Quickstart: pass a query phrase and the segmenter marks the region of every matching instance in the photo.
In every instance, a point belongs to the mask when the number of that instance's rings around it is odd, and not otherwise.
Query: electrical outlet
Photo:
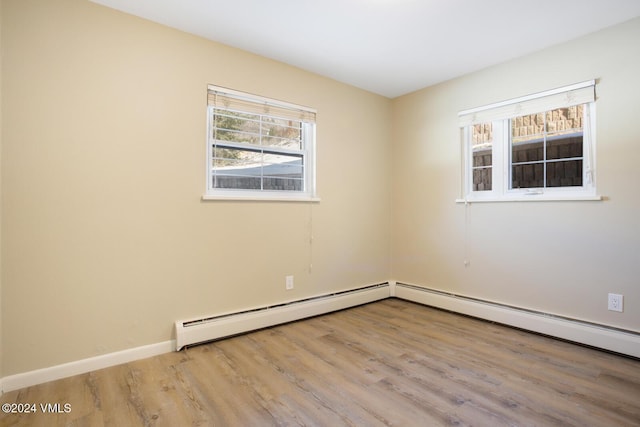
[[[613,311],[622,312],[623,310],[623,295],[619,294],[608,293],[608,310]]]
[[[290,275],[285,277],[285,282],[286,290],[290,290],[294,288],[294,276]]]

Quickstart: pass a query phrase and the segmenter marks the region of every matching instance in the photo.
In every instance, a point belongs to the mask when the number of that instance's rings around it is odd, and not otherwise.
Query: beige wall
[[[186,34],[81,0],[4,0],[2,22],[2,150],[2,372],[5,376],[171,339],[174,320],[276,303],[386,281],[390,275],[389,100],[285,65]],[[318,110],[318,187],[321,203],[204,202],[206,102],[206,84],[214,84],[314,107]],[[295,290],[285,291],[285,275],[295,275]]]
[[[637,174],[640,145],[638,138],[637,96],[640,92],[640,18],[624,24],[393,100],[393,208],[392,279],[399,281],[585,320],[640,331],[640,250],[640,191]],[[601,202],[547,202],[477,203],[467,207],[453,202],[460,194],[461,171],[460,164],[461,150],[457,122],[458,111],[586,80],[597,78],[597,191],[607,199]],[[608,292],[624,294],[625,311],[621,314],[606,310]],[[471,261],[465,269],[464,259]]]

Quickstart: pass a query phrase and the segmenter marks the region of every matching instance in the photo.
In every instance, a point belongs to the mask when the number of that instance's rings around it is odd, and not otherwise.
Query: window
[[[230,198],[234,199],[307,200],[315,197],[314,153],[315,149],[315,111],[308,108],[218,87],[210,86],[208,90],[207,183],[206,199]]]
[[[466,111],[459,113],[464,156],[463,201],[555,200],[597,200],[595,188],[595,80],[524,97]]]

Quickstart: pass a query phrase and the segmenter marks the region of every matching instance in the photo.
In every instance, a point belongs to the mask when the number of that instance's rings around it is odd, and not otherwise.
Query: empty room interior
[[[3,425],[640,425],[640,190],[635,163],[640,157],[640,3],[631,0],[541,1],[537,4],[495,0],[489,2],[417,0],[235,1],[2,0],[0,4],[0,379]]]

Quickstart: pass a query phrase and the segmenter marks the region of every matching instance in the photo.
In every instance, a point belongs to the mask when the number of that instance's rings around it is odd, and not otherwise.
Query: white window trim
[[[305,145],[303,150],[304,160],[303,168],[305,172],[304,179],[304,191],[247,190],[220,189],[211,187],[211,144],[210,137],[212,130],[212,105],[207,105],[206,155],[205,176],[206,182],[206,190],[202,197],[203,201],[256,201],[279,202],[317,202],[321,200],[316,194],[316,140],[315,123],[303,122],[303,128]],[[314,109],[290,103],[217,86],[209,85],[208,92],[215,91],[222,92],[228,95],[267,105],[295,110],[315,115],[317,111]]]
[[[588,92],[595,87],[595,80],[576,84],[460,112],[462,155],[462,197],[457,199],[455,203],[558,201],[596,201],[604,199],[596,194],[595,151],[596,142],[595,123],[595,97]],[[540,111],[557,108],[555,104],[565,102],[565,98],[571,101],[571,97],[586,100],[587,107],[585,113],[589,118],[585,123],[584,133],[586,142],[583,147],[583,187],[569,187],[539,188],[523,189],[509,189],[510,169],[510,150],[508,150],[509,118],[520,113],[522,105],[534,110],[541,107]],[[472,191],[472,155],[469,130],[472,123],[491,121],[493,125],[494,139],[493,148],[492,191]]]

